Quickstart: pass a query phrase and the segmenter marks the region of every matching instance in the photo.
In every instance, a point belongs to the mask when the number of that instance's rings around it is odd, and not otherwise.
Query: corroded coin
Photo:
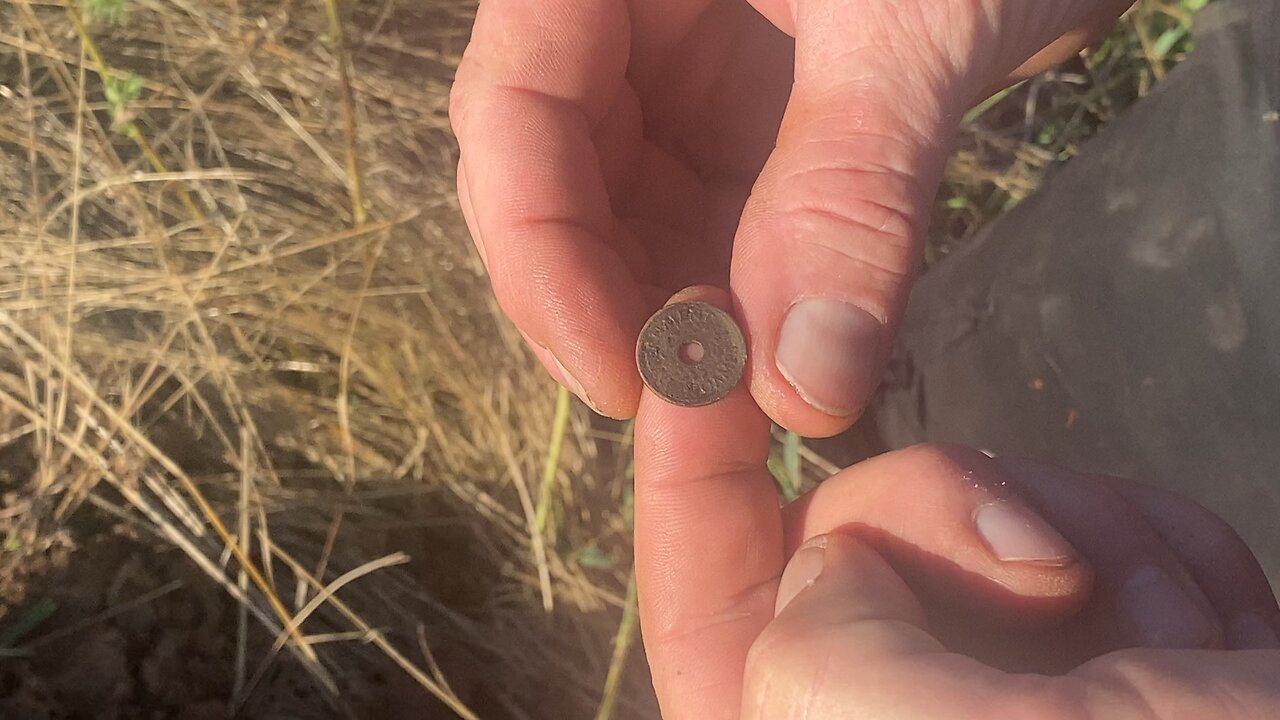
[[[638,367],[645,384],[654,392],[671,403],[686,407],[704,406],[724,398],[740,380],[746,361],[745,340],[735,321],[729,314],[710,304],[699,302],[680,302],[665,307],[652,316],[640,333],[636,353]]]

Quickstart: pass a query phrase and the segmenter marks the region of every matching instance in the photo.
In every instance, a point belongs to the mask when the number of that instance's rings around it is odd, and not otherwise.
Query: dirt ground
[[[237,648],[238,606],[177,552],[157,550],[154,542],[136,538],[119,526],[81,527],[77,523],[35,559],[18,567],[3,589],[6,598],[36,598],[57,608],[18,655],[0,663],[0,718],[227,718],[228,699],[236,696],[234,664]],[[424,625],[404,630],[409,648],[420,631],[454,692],[479,717],[590,717],[601,678],[580,669],[576,684],[556,661],[524,650],[517,659],[505,642],[546,642],[545,653],[570,653],[555,636],[572,632],[603,647],[612,621],[598,623],[595,637],[581,618],[527,615],[518,622],[536,625],[522,628],[479,627],[491,613],[455,618],[456,627],[431,618],[442,611],[436,602],[463,608],[483,606],[482,598],[460,596],[482,592],[486,570],[477,573],[469,588],[424,588],[423,577],[459,574],[458,555],[465,555],[467,539],[428,533],[431,544],[447,544],[450,560],[436,569],[418,565],[393,582],[383,581],[377,590],[396,599],[399,613],[417,614]],[[377,652],[349,637],[352,646],[331,661],[339,667],[340,703],[326,698],[290,657],[260,666],[270,655],[270,637],[250,631],[246,649],[252,676],[263,673],[238,710],[241,718],[383,717],[388,718],[453,717],[451,712]],[[644,716],[648,708],[641,676],[619,716]],[[475,641],[480,632],[497,633],[488,643]],[[399,547],[414,547],[406,538],[388,541]],[[386,617],[385,627],[403,623],[400,618]]]
[[[556,393],[497,309],[456,210],[453,143],[445,118],[449,82],[470,30],[469,0],[343,2],[336,26],[324,3],[289,0],[78,0],[72,3],[0,0],[0,536],[0,718],[636,718],[656,715],[642,654],[626,621],[630,559],[628,427],[594,418],[577,404],[558,414]],[[1169,43],[1169,57],[1147,58],[1132,31],[1092,58],[1004,95],[971,119],[940,199],[930,254],[939,257],[1033,188],[1044,169],[1063,159],[1148,83],[1186,44]],[[803,446],[801,488],[879,448],[866,423],[846,438]],[[1160,28],[1180,2],[1143,3]],[[622,673],[615,690],[605,690],[611,667]]]

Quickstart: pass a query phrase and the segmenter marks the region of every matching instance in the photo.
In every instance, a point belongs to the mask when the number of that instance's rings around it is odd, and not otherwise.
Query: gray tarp
[[[1271,0],[1213,3],[1196,18],[1196,50],[1163,83],[1093,141],[1035,194],[987,230],[973,246],[930,269],[914,291],[895,366],[877,412],[883,436],[894,447],[925,440],[961,442],[999,453],[1029,455],[1079,469],[1141,478],[1193,497],[1231,521],[1261,558],[1274,584],[1280,587],[1280,7]]]

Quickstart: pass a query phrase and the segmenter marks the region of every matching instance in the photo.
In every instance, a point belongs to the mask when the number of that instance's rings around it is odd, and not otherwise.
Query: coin
[[[636,353],[637,363],[642,379],[651,390],[669,402],[686,407],[705,406],[724,398],[741,379],[746,359],[745,340],[734,319],[723,310],[704,302],[681,302],[666,306],[650,318],[640,333]]]

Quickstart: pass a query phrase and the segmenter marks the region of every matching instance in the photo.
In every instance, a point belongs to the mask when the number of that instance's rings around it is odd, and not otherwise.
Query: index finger
[[[784,565],[783,532],[778,497],[766,467],[769,444],[769,423],[742,383],[724,399],[707,407],[689,408],[670,405],[647,389],[642,392],[635,433],[635,528],[636,564],[642,632],[663,714],[669,720],[738,719],[747,654],[758,633],[772,620],[778,580]],[[701,300],[729,310],[726,292],[701,288],[672,299]]]
[[[644,293],[619,253],[618,230],[598,149],[591,138],[622,94],[628,57],[628,20],[625,4],[611,0],[565,2],[558,0],[487,0],[480,6],[471,41],[457,74],[450,100],[450,116],[460,147],[459,197],[501,306],[534,346],[540,358],[595,410],[614,417],[628,417],[634,412],[640,385],[629,352],[648,309]]]

